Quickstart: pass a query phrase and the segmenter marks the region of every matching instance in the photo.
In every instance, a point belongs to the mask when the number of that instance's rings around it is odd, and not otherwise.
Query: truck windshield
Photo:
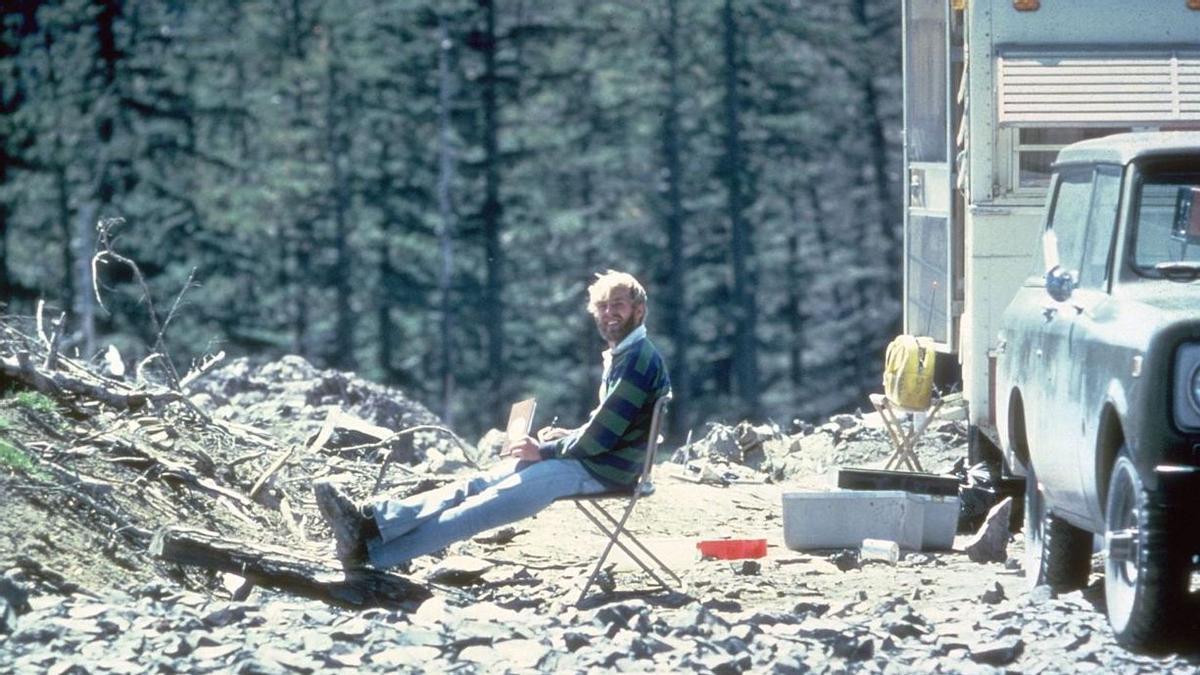
[[[1135,204],[1134,220],[1136,227],[1134,262],[1139,272],[1153,276],[1183,276],[1194,279],[1200,272],[1200,172],[1194,167],[1166,164],[1147,168],[1143,171]]]

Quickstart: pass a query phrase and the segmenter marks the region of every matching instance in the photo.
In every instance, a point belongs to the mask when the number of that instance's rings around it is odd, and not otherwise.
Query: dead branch
[[[39,458],[39,468],[44,468],[60,482],[72,488],[66,490],[71,497],[86,508],[108,520],[117,530],[121,534],[138,547],[144,546],[150,537],[150,532],[130,524],[126,518],[107,506],[101,504],[96,500],[108,494],[113,487],[94,480],[83,480],[66,469],[46,460]],[[57,489],[53,486],[37,484],[30,486],[41,489]]]
[[[137,410],[146,406],[180,402],[190,404],[186,397],[177,392],[163,392],[157,393],[129,390],[118,385],[108,386],[95,382],[89,382],[61,371],[51,372],[43,372],[31,363],[28,353],[21,352],[11,357],[0,357],[0,371],[7,375],[21,380],[36,390],[49,396],[60,397],[66,394],[75,394],[96,400],[116,408],[126,410]]]
[[[198,268],[194,267],[190,270],[188,277],[176,297],[163,322],[162,328],[156,337],[155,347],[163,347],[165,332],[167,328],[176,315],[178,308],[183,297],[189,289],[195,286],[194,279],[197,269]]]
[[[216,354],[205,357],[200,363],[191,370],[180,380],[179,385],[181,389],[185,389],[193,382],[208,372],[225,358],[226,354],[223,350]]]
[[[429,590],[403,578],[372,569],[341,570],[331,561],[317,558],[283,548],[228,539],[203,530],[174,526],[157,531],[148,549],[152,555],[167,562],[195,566],[238,574],[257,585],[275,588],[343,607],[394,606],[419,602],[432,596]]]
[[[390,436],[376,443],[358,446],[354,446],[342,449],[347,451],[371,449],[386,447],[399,438],[420,431],[441,431],[447,433],[457,442],[463,444],[454,432],[444,427],[433,425],[418,425],[394,433]],[[371,493],[378,491],[386,471],[395,456],[395,452],[390,452],[381,464]]]
[[[189,467],[153,450],[146,444],[138,445],[123,439],[111,436],[104,436],[93,441],[98,445],[105,445],[125,453],[119,458],[124,463],[140,466],[154,466],[158,471],[158,477],[178,483],[209,495],[224,506],[234,515],[244,522],[255,527],[260,527],[264,522],[255,515],[254,502],[244,494],[223,486],[208,478],[199,475]]]
[[[92,266],[94,271],[99,262],[106,262],[110,261],[122,264],[130,268],[143,294],[147,307],[148,315],[156,336],[154,350],[162,354],[171,387],[174,391],[179,391],[179,376],[165,348],[163,341],[166,323],[160,322],[147,281],[136,262],[117,253],[112,249],[111,230],[124,222],[124,218],[107,218],[99,221],[96,227],[98,235],[97,244],[98,251],[93,257]],[[98,287],[94,284],[98,302],[100,301]],[[103,302],[99,304],[103,309]]]
[[[340,416],[340,409],[334,407],[328,414],[319,432],[306,450],[307,455],[324,445],[331,435],[338,417]],[[293,453],[296,446],[289,446],[256,481],[249,494],[251,498],[255,497],[264,484],[283,466]]]

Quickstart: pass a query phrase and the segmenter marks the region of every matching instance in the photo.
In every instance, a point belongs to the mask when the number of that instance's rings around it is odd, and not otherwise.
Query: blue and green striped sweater
[[[541,444],[540,452],[543,459],[562,458],[578,459],[590,473],[603,483],[615,489],[631,487],[639,477],[644,460],[654,403],[670,390],[670,381],[663,359],[651,341],[644,336],[627,343],[623,342],[614,349],[600,389],[600,406],[594,410],[586,423],[566,437]]]

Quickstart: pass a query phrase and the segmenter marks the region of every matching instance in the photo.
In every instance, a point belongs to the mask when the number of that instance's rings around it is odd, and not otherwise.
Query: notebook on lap
[[[506,428],[506,441],[511,444],[531,434],[533,418],[536,408],[536,398],[531,398],[512,404]]]

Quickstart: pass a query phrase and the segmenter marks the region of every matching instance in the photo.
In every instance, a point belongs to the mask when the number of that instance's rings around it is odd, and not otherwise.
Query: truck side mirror
[[[1058,265],[1055,265],[1045,273],[1045,287],[1047,292],[1051,298],[1058,302],[1064,302],[1069,299],[1075,286],[1075,275],[1070,271]]]

